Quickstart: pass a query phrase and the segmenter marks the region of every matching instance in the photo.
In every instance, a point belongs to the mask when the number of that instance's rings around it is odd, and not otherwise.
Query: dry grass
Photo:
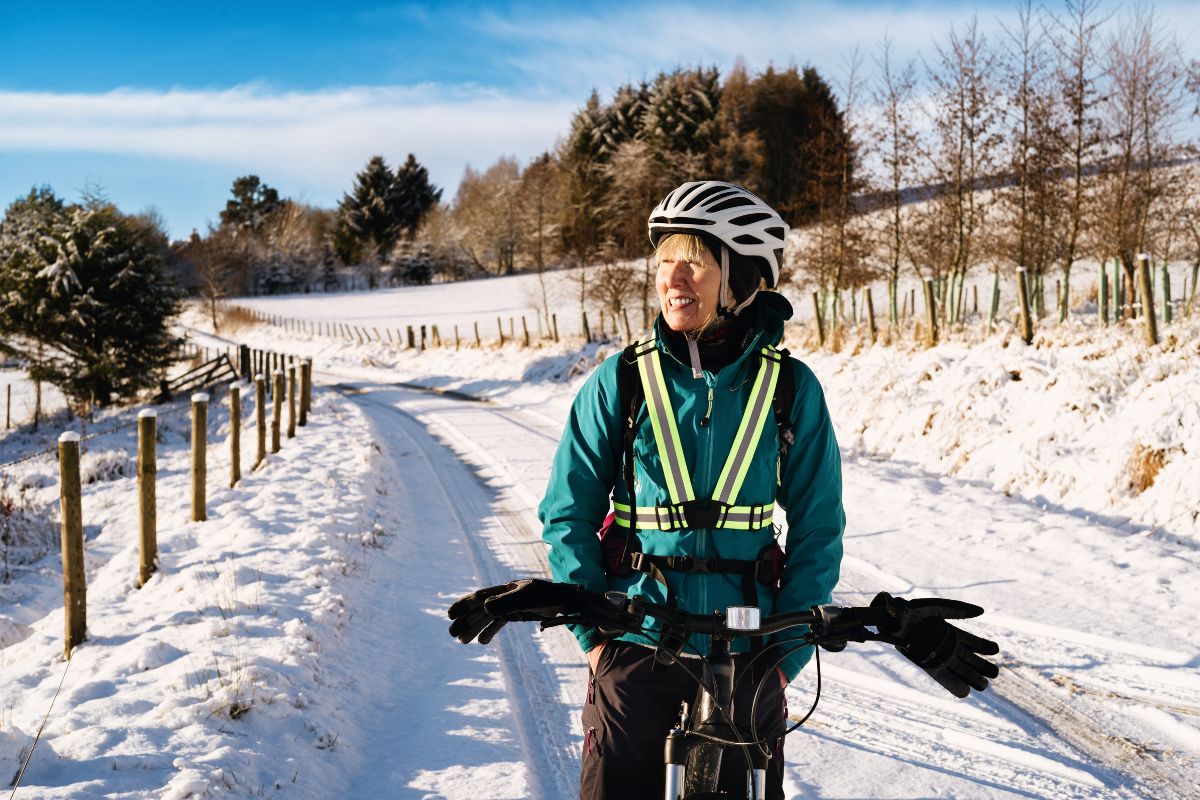
[[[226,305],[220,308],[220,326],[223,331],[232,332],[248,327],[260,324],[250,311],[240,306]]]
[[[1127,469],[1129,476],[1129,487],[1136,494],[1141,494],[1152,486],[1158,474],[1166,463],[1167,459],[1167,449],[1156,449],[1137,443],[1130,458]]]

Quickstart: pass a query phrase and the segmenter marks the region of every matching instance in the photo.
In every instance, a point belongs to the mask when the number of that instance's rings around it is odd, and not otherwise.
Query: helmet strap
[[[729,283],[730,266],[729,261],[729,248],[723,243],[720,244],[720,260],[721,282],[720,291],[717,306],[717,311],[719,316],[724,319],[730,318],[736,315],[737,309],[730,310],[726,305],[726,299],[730,294]]]
[[[730,272],[729,255],[729,248],[722,242],[720,250],[721,285],[717,311],[719,316],[724,319],[729,319],[735,317],[753,302],[758,292],[757,286],[745,300],[737,304],[731,309],[726,306],[726,298],[730,296],[731,291],[729,285]]]

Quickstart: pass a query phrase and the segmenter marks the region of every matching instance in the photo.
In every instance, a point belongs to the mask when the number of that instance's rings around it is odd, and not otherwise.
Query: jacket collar
[[[785,322],[793,316],[792,304],[783,295],[773,291],[760,291],[752,304],[743,310],[742,314],[752,314],[752,321],[746,345],[740,355],[730,364],[720,370],[721,373],[740,368],[750,355],[767,345],[778,345],[782,339]],[[690,360],[686,349],[682,352],[675,352],[668,338],[662,335],[667,326],[660,311],[654,322],[654,332],[655,342],[658,349],[689,369]]]

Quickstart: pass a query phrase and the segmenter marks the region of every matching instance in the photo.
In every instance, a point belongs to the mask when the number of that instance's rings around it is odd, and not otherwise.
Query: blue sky
[[[840,74],[846,54],[857,44],[869,52],[887,30],[902,57],[930,51],[930,42],[975,13],[986,30],[1011,17],[1011,4],[854,2],[692,3],[647,2],[499,3],[170,3],[5,2],[0,28],[0,202],[7,203],[36,184],[49,183],[60,195],[74,199],[84,187],[100,187],[127,212],[156,207],[176,237],[215,219],[235,176],[253,172],[287,195],[319,205],[334,205],[371,154],[382,153],[392,164],[413,151],[450,198],[465,165],[486,166],[504,154],[525,160],[552,146],[593,87],[606,96],[616,85],[681,65],[712,64],[726,70],[740,55],[753,70],[773,64],[812,63],[833,80]],[[1157,7],[1194,56],[1200,13],[1178,2]]]

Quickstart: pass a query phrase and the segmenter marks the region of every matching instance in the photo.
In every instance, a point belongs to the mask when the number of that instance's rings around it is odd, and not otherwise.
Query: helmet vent
[[[739,244],[751,245],[756,244],[763,244],[762,240],[751,234],[743,234],[733,238],[733,241]]]
[[[724,185],[718,184],[719,185],[710,186],[697,193],[683,206],[681,210],[689,210],[695,207],[697,204],[714,195],[721,192],[727,191],[729,187]],[[682,201],[686,195],[679,197],[676,202]],[[703,185],[702,183],[698,183],[693,189]]]
[[[670,209],[671,206],[680,204],[699,188],[704,186],[703,181],[697,181],[690,186],[685,184],[672,193],[662,204]],[[695,204],[695,200],[683,207],[688,209]]]
[[[738,195],[722,201],[712,206],[707,209],[710,213],[714,213],[738,207],[756,205],[753,200],[743,195]]]
[[[779,226],[765,228],[765,233],[781,240],[786,239],[786,232],[784,228]]]
[[[745,226],[757,222],[773,218],[772,214],[761,212],[756,212],[743,215],[730,220],[730,224],[740,226]],[[773,229],[767,229],[768,234],[773,230],[780,230],[777,228]]]

